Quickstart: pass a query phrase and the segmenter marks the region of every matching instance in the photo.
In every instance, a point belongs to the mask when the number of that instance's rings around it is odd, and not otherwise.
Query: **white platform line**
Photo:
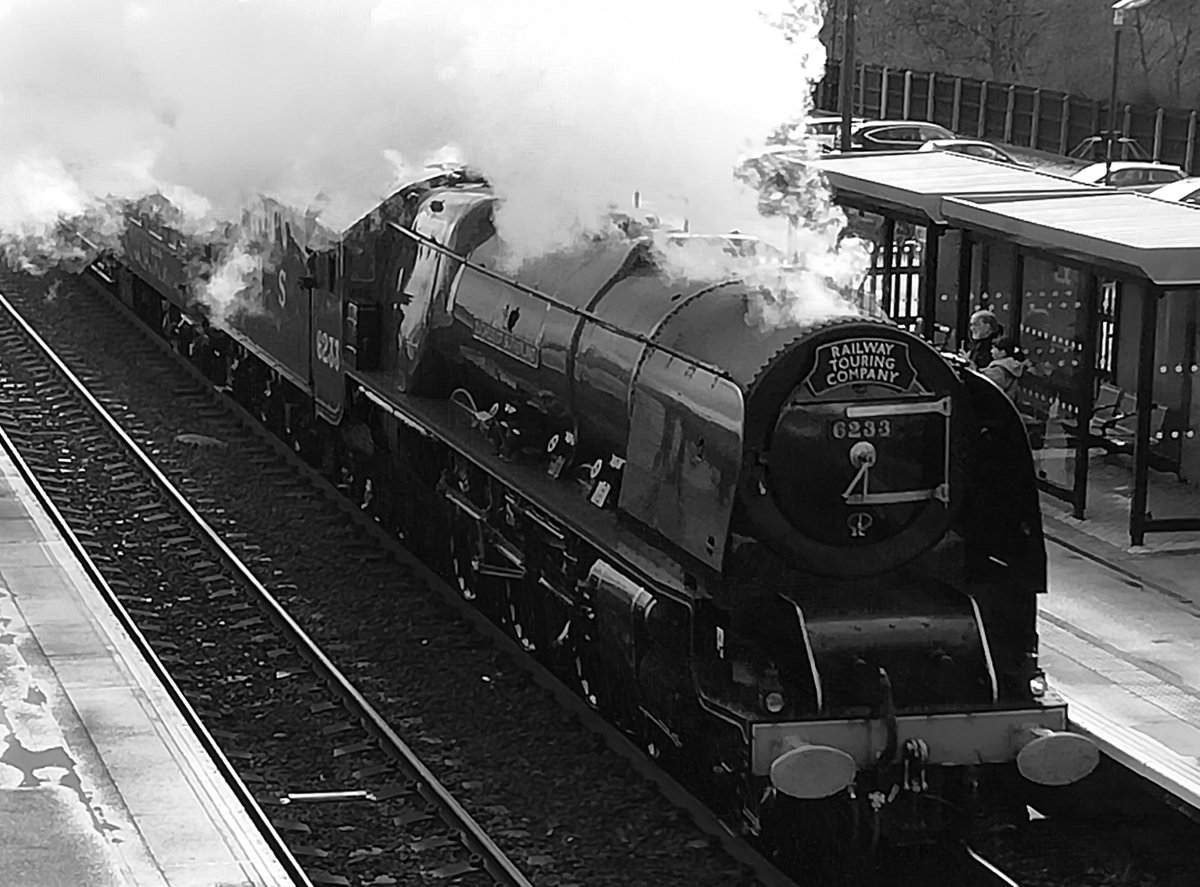
[[[1179,753],[1127,723],[1119,723],[1095,707],[1095,693],[1089,693],[1050,673],[1053,689],[1067,702],[1070,721],[1073,729],[1095,741],[1102,751],[1124,766],[1195,808],[1200,808],[1200,760]],[[1190,697],[1129,663],[1100,650],[1053,623],[1043,620],[1039,625],[1043,646],[1102,676],[1109,683],[1104,692],[1117,697],[1130,706],[1167,714],[1200,731],[1200,725],[1193,725],[1158,699],[1148,699],[1131,690],[1120,681],[1122,677],[1132,680],[1134,686],[1145,686],[1151,682],[1166,691],[1157,695]]]

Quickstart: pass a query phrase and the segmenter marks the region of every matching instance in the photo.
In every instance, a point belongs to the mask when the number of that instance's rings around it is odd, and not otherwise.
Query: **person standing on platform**
[[[973,314],[970,319],[969,330],[970,339],[965,351],[972,364],[978,369],[983,369],[991,362],[993,343],[1001,336],[1002,327],[996,315],[990,309],[980,309]]]
[[[1009,399],[1014,401],[1020,379],[1029,365],[1016,340],[1010,336],[1001,336],[991,344],[992,358],[983,370],[983,374],[997,384]]]

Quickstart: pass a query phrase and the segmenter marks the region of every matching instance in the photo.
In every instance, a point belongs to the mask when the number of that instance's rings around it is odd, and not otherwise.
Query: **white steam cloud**
[[[256,299],[248,298],[260,289],[260,277],[262,270],[262,258],[247,251],[244,244],[236,243],[214,270],[209,279],[199,285],[198,295],[210,309],[209,320],[218,327],[224,327],[234,312],[247,310],[248,306],[256,305]]]
[[[127,199],[159,190],[200,227],[238,218],[249,197],[264,193],[341,230],[406,178],[432,161],[456,157],[487,174],[505,200],[497,223],[515,257],[536,255],[603,226],[613,206],[628,210],[635,190],[662,215],[686,219],[692,231],[743,231],[785,244],[786,225],[756,212],[756,194],[731,174],[738,159],[781,125],[809,111],[811,84],[823,75],[825,54],[817,38],[823,0],[606,0],[203,0],[0,0],[0,230],[11,244],[40,244],[61,216],[102,215],[111,195]],[[835,248],[841,215],[825,202],[805,249],[817,265],[860,260],[839,255]],[[233,285],[243,269],[236,262],[224,284]]]

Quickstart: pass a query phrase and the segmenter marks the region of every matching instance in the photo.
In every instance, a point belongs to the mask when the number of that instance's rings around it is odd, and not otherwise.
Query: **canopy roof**
[[[981,194],[946,197],[941,209],[948,224],[997,233],[1025,246],[1143,277],[1162,287],[1200,286],[1200,207],[1160,199],[1134,192],[1095,188],[1069,196]]]
[[[839,200],[869,207],[886,207],[908,216],[917,216],[936,224],[943,224],[942,200],[945,196],[962,194],[1015,193],[1052,194],[1096,190],[1096,186],[1038,170],[945,151],[912,151],[908,152],[869,152],[827,155],[806,164],[824,173]]]
[[[1149,280],[1156,285],[1170,287],[1200,286],[1200,207],[1072,180],[1059,175],[949,152],[934,151],[829,155],[808,163],[826,176],[840,202],[880,212],[890,212],[926,223],[973,229],[1002,236],[1024,246]]]

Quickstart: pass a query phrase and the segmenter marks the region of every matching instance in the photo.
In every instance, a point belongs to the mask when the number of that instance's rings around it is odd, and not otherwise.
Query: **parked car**
[[[817,113],[796,121],[790,122],[779,127],[768,140],[768,144],[791,145],[795,144],[805,135],[811,136],[825,152],[833,151],[841,130],[842,118],[835,114]],[[866,120],[860,117],[851,117],[851,125],[861,124]]]
[[[843,121],[842,117],[834,115],[815,115],[804,118],[804,124],[807,131],[814,135],[825,135],[836,136],[840,131]],[[851,123],[852,127],[866,122],[865,118],[859,117],[851,117]]]
[[[1068,156],[1075,159],[1096,161],[1107,159],[1107,137],[1103,135],[1094,135],[1084,139],[1070,151]],[[1113,160],[1137,160],[1148,161],[1152,159],[1151,154],[1147,151],[1133,138],[1122,136],[1114,139],[1113,154]]]
[[[1011,155],[997,147],[985,141],[965,139],[935,139],[924,143],[919,147],[919,151],[944,151],[964,154],[1000,162],[1021,166],[1025,165]]]
[[[1191,177],[1157,187],[1148,192],[1156,198],[1192,204],[1200,204],[1200,177]]]
[[[878,120],[863,122],[853,127],[851,133],[851,151],[916,151],[926,142],[934,140],[954,140],[956,137],[954,133],[939,125],[926,122],[898,120]]]
[[[1186,177],[1184,172],[1179,166],[1143,161],[1115,161],[1110,164],[1102,163],[1095,163],[1073,174],[1071,178],[1077,181],[1100,185],[1108,185],[1117,188],[1147,192],[1168,183],[1178,181]]]
[[[840,116],[810,116],[805,118],[804,123],[806,131],[814,137],[823,150],[828,151],[834,150],[840,134],[843,120]],[[851,117],[851,127],[865,122],[865,118],[857,117]]]

